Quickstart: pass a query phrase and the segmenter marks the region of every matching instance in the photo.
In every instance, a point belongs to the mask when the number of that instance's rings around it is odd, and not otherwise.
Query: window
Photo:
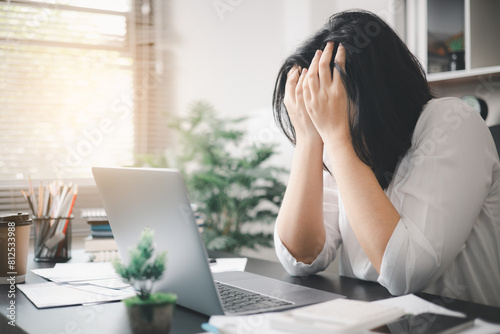
[[[79,192],[75,207],[74,233],[88,233],[88,226],[79,216],[79,209],[102,206],[92,178],[90,166],[121,166],[133,164],[136,156],[148,153],[162,153],[171,141],[167,125],[174,99],[171,71],[171,53],[169,49],[175,39],[168,24],[169,0],[0,0],[0,211],[29,211],[19,190],[26,189],[30,175],[36,186],[42,180],[64,179],[76,181],[79,185]]]
[[[91,177],[90,165],[125,165],[133,163],[135,139],[134,122],[134,68],[133,49],[129,42],[134,26],[130,21],[130,5],[128,0],[102,1],[87,1],[69,0],[53,4],[48,1],[11,1],[0,2],[0,122],[0,180],[26,179],[28,175],[36,179],[70,179]]]

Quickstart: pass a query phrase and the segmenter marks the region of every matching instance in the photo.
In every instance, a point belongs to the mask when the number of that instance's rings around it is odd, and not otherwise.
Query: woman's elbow
[[[422,264],[411,267],[404,265],[395,269],[390,272],[387,267],[382,266],[381,273],[378,280],[380,284],[387,288],[388,291],[393,295],[398,296],[413,293],[421,292],[430,285],[434,278],[439,267],[436,263],[428,263],[425,265]]]

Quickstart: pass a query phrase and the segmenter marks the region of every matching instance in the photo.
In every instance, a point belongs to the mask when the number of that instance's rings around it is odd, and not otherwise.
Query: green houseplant
[[[200,101],[193,104],[186,116],[175,119],[170,125],[178,136],[177,150],[161,156],[144,156],[139,165],[153,167],[175,167],[182,171],[192,201],[197,204],[198,210],[204,222],[202,236],[207,249],[226,251],[237,253],[244,247],[253,249],[257,246],[272,247],[272,231],[265,231],[266,224],[274,223],[285,189],[282,177],[287,171],[282,168],[270,166],[269,159],[277,152],[274,145],[251,143],[245,140],[246,133],[241,129],[246,118],[232,119],[220,117],[208,102]]]
[[[158,292],[154,293],[151,292],[155,282],[161,278],[166,268],[166,251],[153,256],[155,251],[153,243],[154,231],[148,228],[145,228],[136,247],[129,249],[129,264],[126,265],[119,261],[115,261],[113,264],[116,271],[123,279],[136,289],[136,296],[128,298],[123,301],[126,306],[130,324],[134,333],[168,333],[172,321],[173,313],[177,297],[175,294]]]

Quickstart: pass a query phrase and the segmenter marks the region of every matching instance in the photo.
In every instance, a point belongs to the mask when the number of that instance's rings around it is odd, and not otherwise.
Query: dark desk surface
[[[74,334],[94,333],[111,334],[117,333],[124,334],[131,333],[128,327],[126,312],[124,306],[121,302],[117,302],[87,306],[77,306],[42,309],[38,309],[18,290],[16,294],[16,328],[9,326],[5,317],[7,313],[6,308],[10,300],[7,296],[8,286],[2,285],[0,289],[0,333],[13,333]],[[306,278],[290,277],[284,270],[280,264],[263,260],[248,258],[247,271],[293,283],[311,287],[344,295],[351,299],[370,301],[392,297],[388,291],[378,283],[359,280],[327,273],[323,273]],[[500,308],[455,300],[451,300],[428,294],[417,294],[422,298],[448,308],[490,321],[500,323]],[[204,322],[208,321],[208,317],[178,306],[175,312],[172,334],[181,333],[198,333],[202,332],[200,325]],[[87,262],[88,256],[82,251],[74,251],[72,262]],[[43,278],[29,272],[26,279],[26,283],[35,283],[46,282]],[[55,264],[49,263],[37,263],[29,259],[29,269],[51,267]],[[224,254],[215,253],[210,256],[224,257]]]

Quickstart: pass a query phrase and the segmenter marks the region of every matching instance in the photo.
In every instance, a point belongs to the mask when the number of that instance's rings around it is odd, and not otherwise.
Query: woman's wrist
[[[322,152],[323,150],[324,144],[320,136],[314,137],[310,137],[306,136],[302,137],[297,136],[295,145],[296,149],[305,148],[303,149],[312,150],[318,150]]]
[[[341,151],[345,152],[346,151],[354,150],[351,137],[347,128],[345,131],[339,132],[331,132],[327,135],[323,136],[324,141],[327,151],[333,153]]]

